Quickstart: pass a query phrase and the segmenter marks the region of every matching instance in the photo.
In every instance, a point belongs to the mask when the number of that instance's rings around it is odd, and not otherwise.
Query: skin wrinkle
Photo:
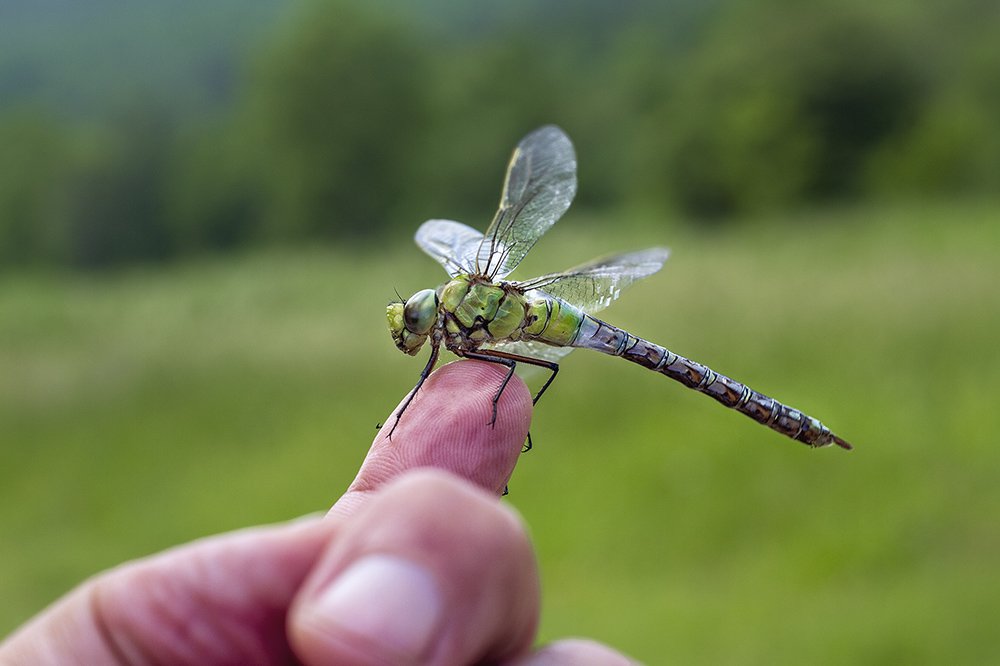
[[[123,664],[191,663],[200,664],[211,658],[217,663],[272,663],[293,658],[285,634],[286,608],[319,554],[318,546],[324,544],[334,524],[321,525],[319,518],[313,518],[291,533],[260,533],[272,528],[253,528],[234,534],[222,548],[230,553],[220,556],[219,551],[189,553],[180,579],[175,568],[163,569],[160,565],[169,553],[127,565],[94,581],[91,593],[93,615],[101,623],[103,641]],[[258,562],[254,551],[261,547],[261,539],[285,547],[276,557]],[[297,579],[281,579],[281,585],[273,585],[272,567],[301,571]],[[235,568],[240,571],[245,584],[231,587],[226,585],[228,571]],[[218,563],[224,561],[243,565],[220,567]],[[142,606],[136,607],[131,601],[136,598],[144,600]],[[312,542],[313,548],[302,547],[303,538]],[[315,537],[302,534],[313,530]],[[241,591],[250,590],[249,599]],[[119,627],[116,633],[108,627]]]
[[[189,579],[195,562],[190,562],[184,570],[185,578],[177,582],[163,579],[154,571],[148,572],[140,568],[119,584],[114,585],[108,590],[109,612],[118,614],[116,625],[122,627],[121,637],[122,651],[136,653],[139,658],[135,663],[151,664],[166,663],[192,663],[203,650],[209,654],[208,660],[217,661],[220,654],[228,651],[228,639],[223,647],[206,642],[204,638],[213,634],[216,630],[206,631],[204,626],[189,623],[187,618],[196,617],[203,621],[207,604],[202,604],[204,594],[199,586],[190,584]],[[137,608],[128,603],[133,595],[143,599],[144,603]],[[145,592],[138,595],[134,594],[135,588],[143,588]],[[219,621],[218,627],[225,626],[225,621]]]
[[[106,605],[101,602],[101,592],[102,588],[100,584],[94,584],[87,595],[88,605],[92,619],[96,628],[101,642],[118,663],[125,665],[133,663],[126,656],[111,630],[104,611]]]

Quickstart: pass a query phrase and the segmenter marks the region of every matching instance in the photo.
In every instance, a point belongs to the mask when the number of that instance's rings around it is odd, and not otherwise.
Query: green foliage
[[[265,197],[261,234],[279,238],[333,237],[361,234],[384,225],[384,220],[399,206],[408,176],[404,159],[413,152],[418,132],[427,120],[419,87],[424,79],[424,55],[400,26],[387,19],[369,15],[343,2],[327,2],[313,6],[295,21],[293,29],[262,55],[239,128],[248,128],[256,140],[255,157]]]
[[[497,200],[504,165],[516,140],[542,123],[558,123],[574,138],[580,158],[578,208],[624,211],[650,219],[678,216],[697,224],[840,203],[899,199],[996,197],[1000,192],[1000,41],[1000,11],[988,0],[909,2],[729,0],[696,3],[629,0],[611,12],[598,2],[568,4],[564,0],[455,8],[452,0],[400,9],[396,0],[376,2],[302,0],[241,65],[232,64],[275,9],[271,0],[254,0],[214,57],[206,45],[233,7],[215,2],[199,22],[192,0],[177,0],[178,24],[198,23],[190,46],[174,63],[220,96],[199,106],[178,89],[166,63],[149,70],[147,94],[123,85],[109,94],[100,122],[71,121],[74,102],[49,115],[8,114],[0,118],[0,166],[0,259],[4,262],[99,267],[263,244],[408,236],[422,219],[445,216],[484,226]],[[31,56],[42,47],[0,24],[0,107],[45,95],[51,63]],[[170,11],[159,4],[105,22],[112,33],[129,32],[122,54],[135,54],[140,32],[123,30]],[[4,10],[24,13],[26,33],[60,42],[53,55],[76,42],[44,29],[43,10],[23,3]],[[114,3],[94,1],[71,15],[99,23]],[[99,53],[80,46],[81,62],[100,63]],[[160,40],[150,40],[148,55],[169,51]]]
[[[170,235],[179,251],[183,254],[228,250],[247,244],[258,238],[262,216],[263,196],[255,167],[253,145],[228,122],[214,121],[203,124],[179,137],[169,157],[165,186],[165,218],[169,221]]]
[[[924,112],[912,132],[885,146],[873,156],[869,177],[872,190],[884,196],[909,197],[922,193],[949,196],[1000,192],[1000,179],[994,176],[1000,173],[1000,141],[998,115],[976,101],[961,97],[936,99]]]
[[[154,110],[140,106],[119,118],[115,136],[102,142],[100,151],[90,156],[74,176],[69,186],[64,212],[68,233],[70,262],[77,266],[93,268],[139,261],[159,260],[172,255],[173,245],[164,214],[164,183],[172,131],[168,120]]]
[[[163,258],[171,254],[173,243],[166,228],[163,207],[164,174],[171,135],[165,120],[153,110],[144,108],[119,118],[115,132],[88,127],[70,129],[33,110],[13,113],[0,120],[0,265],[64,265],[88,268]]]
[[[412,228],[414,220],[426,217],[477,217],[486,225],[499,200],[502,178],[513,147],[510,137],[519,137],[559,116],[565,102],[560,98],[565,88],[558,85],[551,64],[545,63],[544,52],[530,42],[517,40],[456,47],[437,55],[433,62],[434,73],[425,92],[430,121],[425,128],[421,150],[410,157],[411,188],[409,202],[416,211],[426,211],[425,216],[408,211],[407,227]]]
[[[60,223],[58,201],[65,180],[67,144],[62,128],[43,116],[24,112],[0,117],[0,265],[21,265],[43,262],[56,263],[64,259],[62,244],[66,235],[57,227]]]
[[[531,526],[545,592],[541,636],[594,635],[649,663],[721,664],[989,663],[1000,650],[1000,572],[995,563],[996,536],[1000,375],[997,207],[907,206],[878,212],[857,210],[760,226],[622,237],[608,218],[584,232],[573,211],[528,256],[541,272],[636,244],[669,244],[675,252],[661,273],[637,284],[606,312],[607,319],[821,418],[857,446],[853,452],[807,449],[659,375],[622,360],[580,350],[566,358],[556,382],[538,404],[532,425],[535,448],[517,465],[509,499]],[[107,567],[204,535],[326,509],[350,483],[380,423],[412,387],[424,361],[399,354],[385,330],[384,305],[395,288],[406,294],[443,280],[441,268],[408,243],[376,252],[284,250],[86,276],[27,276],[0,285],[0,507],[0,631],[4,634],[81,580]]]
[[[1000,47],[993,37],[981,40],[971,40],[948,59],[946,73],[935,94],[922,108],[910,132],[896,137],[875,154],[869,174],[872,191],[885,196],[910,197],[926,194],[941,196],[1000,195],[1000,76]],[[993,18],[972,31],[988,30],[992,36],[1000,23],[1000,19]]]
[[[711,215],[771,211],[812,201],[858,196],[863,190],[867,160],[889,138],[907,131],[923,101],[922,71],[903,30],[877,13],[837,2],[794,6],[789,3],[743,3],[742,11],[734,11],[696,55],[685,87],[668,111],[677,121],[671,125],[666,171],[681,209],[692,214]]]

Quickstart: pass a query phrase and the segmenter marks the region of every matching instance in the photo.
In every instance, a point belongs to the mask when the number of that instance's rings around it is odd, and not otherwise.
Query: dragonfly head
[[[426,339],[428,334],[437,318],[438,310],[438,299],[434,289],[426,289],[418,292],[402,303],[391,303],[387,309],[387,317],[389,330],[397,347],[402,351],[411,355],[416,354]]]

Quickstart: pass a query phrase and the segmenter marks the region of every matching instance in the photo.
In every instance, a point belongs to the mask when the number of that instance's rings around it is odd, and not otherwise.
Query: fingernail
[[[415,660],[425,652],[438,626],[443,607],[442,599],[434,578],[425,568],[398,557],[383,555],[371,555],[355,562],[339,576],[327,590],[320,595],[315,605],[313,621],[336,634],[347,634],[355,647],[367,647],[406,660]]]

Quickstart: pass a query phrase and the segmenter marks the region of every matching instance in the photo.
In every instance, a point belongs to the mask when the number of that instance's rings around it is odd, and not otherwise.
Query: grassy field
[[[1000,408],[1000,208],[942,206],[924,210],[850,211],[705,234],[616,228],[569,219],[558,225],[527,259],[525,274],[563,268],[604,252],[664,243],[674,252],[663,272],[633,287],[605,318],[820,418],[856,446],[856,451],[808,450],[654,373],[617,359],[580,351],[568,358],[532,422],[535,449],[521,460],[508,498],[532,525],[545,588],[542,637],[589,634],[651,663],[724,664],[989,664],[1000,652]],[[86,278],[4,275],[0,287],[0,635],[7,632],[78,581],[101,569],[203,535],[327,508],[351,480],[379,424],[415,381],[423,362],[398,353],[386,334],[383,305],[394,296],[437,284],[445,274],[411,245],[378,257],[334,250],[274,252]]]

